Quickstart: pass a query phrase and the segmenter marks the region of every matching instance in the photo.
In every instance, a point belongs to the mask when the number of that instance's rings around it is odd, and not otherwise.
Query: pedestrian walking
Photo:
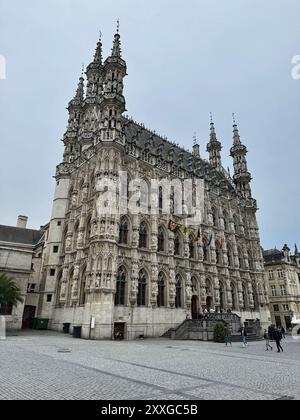
[[[274,336],[276,344],[278,350],[278,354],[279,353],[284,351],[281,345],[282,337],[281,330],[277,329],[276,329],[274,333]]]
[[[241,332],[241,340],[243,344],[243,346],[244,348],[248,346],[247,337],[247,332],[245,328],[246,327],[242,327]]]
[[[269,337],[271,341],[275,341],[274,340],[275,329],[273,325],[271,325],[268,329],[268,331]]]
[[[225,329],[225,340],[226,348],[229,344],[232,348],[232,335],[231,330],[229,326],[228,325]]]
[[[286,339],[286,332],[283,326],[281,329],[282,338],[285,339]]]
[[[267,330],[265,330],[264,337],[266,344],[266,351],[270,351],[269,350],[273,351],[273,347],[270,344],[270,338],[269,334]]]

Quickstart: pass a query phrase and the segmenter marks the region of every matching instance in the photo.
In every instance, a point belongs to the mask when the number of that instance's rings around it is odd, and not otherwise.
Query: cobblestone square
[[[0,351],[1,363],[0,400],[20,399],[33,400],[127,400],[216,400],[221,399],[228,400],[253,399],[257,400],[300,399],[300,342],[289,338],[283,342],[285,352],[281,355],[276,352],[265,352],[264,342],[250,343],[248,348],[244,349],[236,342],[231,349],[219,344],[188,341],[176,341],[161,339],[129,342],[95,341],[77,340],[65,335],[49,332],[28,332],[0,342]]]

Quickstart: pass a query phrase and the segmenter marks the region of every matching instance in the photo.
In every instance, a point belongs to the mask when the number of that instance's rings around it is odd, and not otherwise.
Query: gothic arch
[[[80,305],[85,305],[86,299],[86,295],[85,291],[86,287],[86,268],[87,268],[86,264],[84,264],[81,269],[80,276],[80,292],[79,297],[80,301],[79,302]]]
[[[168,282],[168,278],[163,271],[160,271],[158,275],[158,281],[157,279],[158,285],[157,307],[166,307],[167,305]]]
[[[176,276],[175,284],[176,290],[175,303],[175,307],[178,309],[183,307],[184,303],[184,286],[185,284],[182,275],[178,273]]]
[[[124,306],[127,304],[128,284],[128,273],[124,265],[121,265],[118,269],[117,273],[116,282],[115,307],[116,306]]]
[[[130,243],[130,233],[132,228],[130,227],[132,226],[130,218],[126,215],[124,215],[120,218],[119,227],[119,244],[124,244],[129,245]]]

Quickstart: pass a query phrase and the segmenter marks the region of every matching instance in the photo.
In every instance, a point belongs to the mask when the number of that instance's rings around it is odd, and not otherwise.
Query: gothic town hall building
[[[230,311],[240,316],[243,322],[260,319],[263,327],[269,323],[268,293],[264,278],[264,265],[256,216],[257,204],[251,193],[251,176],[247,167],[247,150],[240,138],[238,127],[234,123],[231,153],[234,164],[234,177],[222,168],[221,155],[222,146],[217,138],[213,120],[210,127],[209,162],[201,158],[199,146],[195,144],[191,153],[126,117],[123,84],[127,71],[126,63],[122,57],[119,30],[114,38],[111,56],[102,62],[102,42],[98,42],[93,61],[86,69],[87,88],[81,76],[75,97],[70,101],[68,127],[63,139],[64,145],[63,159],[56,170],[56,188],[44,263],[45,268],[43,281],[44,297],[41,316],[50,319],[50,328],[61,331],[64,323],[82,327],[82,337],[96,339],[157,337],[184,321],[187,315],[195,319],[205,308],[217,311]],[[127,171],[130,178],[140,178],[148,182],[152,179],[204,179],[205,216],[200,226],[186,229],[170,229],[170,215],[161,213],[155,215],[133,214],[98,216],[97,203],[101,194],[96,187],[98,181],[105,178],[116,182],[119,171]],[[171,215],[172,227],[184,224],[181,216]]]

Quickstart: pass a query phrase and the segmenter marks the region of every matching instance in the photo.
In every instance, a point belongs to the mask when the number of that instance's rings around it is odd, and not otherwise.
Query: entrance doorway
[[[125,328],[126,324],[124,323],[115,323],[114,326],[114,340],[118,340],[119,341],[124,340],[125,336]]]
[[[192,298],[192,319],[198,319],[199,313],[199,301],[198,296],[195,296],[195,294]]]
[[[22,328],[24,329],[28,329],[31,328],[32,322],[35,316],[36,311],[36,307],[34,306],[25,306],[23,316]]]
[[[211,308],[212,310],[212,297],[208,296],[206,300],[206,308],[209,312]]]

